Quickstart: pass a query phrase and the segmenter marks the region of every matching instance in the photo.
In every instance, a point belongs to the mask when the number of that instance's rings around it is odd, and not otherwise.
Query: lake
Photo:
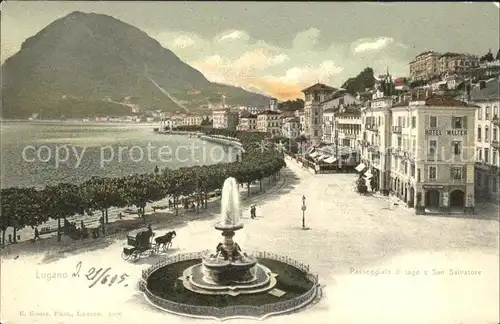
[[[201,164],[211,164],[221,162],[229,162],[235,159],[236,153],[216,144],[181,135],[165,135],[154,133],[153,128],[159,125],[131,124],[112,124],[61,122],[16,122],[2,121],[1,126],[1,187],[22,186],[41,186],[63,182],[80,183],[94,176],[111,177],[125,176],[136,173],[153,172],[156,166],[160,168],[176,168]]]

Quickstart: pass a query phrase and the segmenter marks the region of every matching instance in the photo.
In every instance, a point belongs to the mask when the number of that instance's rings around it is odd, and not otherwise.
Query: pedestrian
[[[35,227],[34,232],[34,241],[39,240],[40,240],[40,237],[39,232],[37,227]]]
[[[121,212],[118,214],[119,219],[121,220],[123,216]]]

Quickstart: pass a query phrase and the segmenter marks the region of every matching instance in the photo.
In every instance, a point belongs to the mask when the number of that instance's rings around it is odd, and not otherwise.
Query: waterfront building
[[[392,106],[391,133],[390,189],[393,193],[402,200],[410,205],[416,204],[417,212],[447,212],[452,211],[469,212],[473,210],[475,202],[474,197],[474,173],[475,139],[474,135],[476,106],[470,105],[464,102],[435,95],[427,95],[425,99],[420,97],[416,92],[408,102],[401,102]]]
[[[267,133],[273,136],[279,136],[281,133],[281,121],[279,112],[270,110],[262,112],[257,115],[257,131]]]
[[[200,126],[203,120],[203,119],[201,116],[197,115],[186,115],[188,116],[184,116],[182,120],[182,125],[185,126],[196,126],[194,125]]]
[[[322,103],[330,98],[330,97],[337,89],[325,85],[320,83],[317,83],[301,91],[305,94],[304,115],[304,133],[310,144],[315,145],[320,143],[322,139],[323,108]]]
[[[253,132],[257,131],[257,115],[252,114],[247,111],[245,111],[240,114],[239,123],[237,129],[237,130],[242,131]]]
[[[479,58],[474,55],[458,53],[449,53],[449,52],[439,56],[438,60],[439,72],[440,75],[463,74],[472,69],[479,67]]]
[[[475,131],[476,147],[476,170],[475,168],[476,179],[475,183],[476,189],[476,197],[480,200],[489,200],[497,203],[500,201],[499,197],[500,185],[499,177],[500,155],[499,157],[500,139],[499,120],[500,98],[500,79],[496,78],[487,81],[483,81],[471,89],[470,94],[470,103],[478,106],[475,117],[477,126]]]
[[[238,124],[238,113],[233,111],[228,108],[223,108],[221,109],[217,109],[212,111],[213,128],[220,129],[226,129],[235,130]]]

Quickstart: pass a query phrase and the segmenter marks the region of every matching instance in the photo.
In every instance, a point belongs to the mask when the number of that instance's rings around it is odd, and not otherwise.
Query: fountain
[[[250,254],[245,253],[233,239],[236,232],[244,227],[242,222],[238,184],[234,178],[227,178],[224,183],[222,191],[220,220],[213,227],[222,234],[223,239],[213,251],[184,253],[169,257],[143,271],[139,288],[149,302],[156,307],[169,312],[190,317],[219,319],[240,318],[262,319],[268,316],[294,311],[318,299],[320,295],[320,290],[317,277],[309,272],[309,266],[272,252],[254,252]]]
[[[237,180],[230,177],[225,180],[222,191],[221,204],[221,220],[214,225],[215,229],[222,232],[223,241],[216,246],[215,253],[208,253],[202,257],[202,263],[193,266],[185,270],[181,278],[186,288],[195,292],[205,294],[229,294],[234,296],[243,293],[254,293],[272,289],[276,284],[276,276],[267,268],[257,263],[257,259],[246,254],[233,239],[236,231],[242,229],[245,225],[240,221],[241,215],[240,200]]]

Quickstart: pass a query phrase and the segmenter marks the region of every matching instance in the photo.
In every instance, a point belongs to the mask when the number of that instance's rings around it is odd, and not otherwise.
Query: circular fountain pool
[[[267,252],[255,252],[251,254],[257,258],[258,264],[275,275],[271,277],[273,284],[271,289],[253,290],[248,286],[237,294],[225,293],[201,293],[185,285],[182,279],[187,269],[201,265],[202,257],[206,252],[175,255],[143,271],[140,289],[151,304],[165,311],[179,315],[203,318],[212,318],[222,320],[232,318],[252,318],[261,319],[273,315],[295,311],[313,302],[320,297],[320,290],[317,276],[310,274],[308,266],[283,256]],[[208,291],[213,291],[213,287],[209,287]]]

